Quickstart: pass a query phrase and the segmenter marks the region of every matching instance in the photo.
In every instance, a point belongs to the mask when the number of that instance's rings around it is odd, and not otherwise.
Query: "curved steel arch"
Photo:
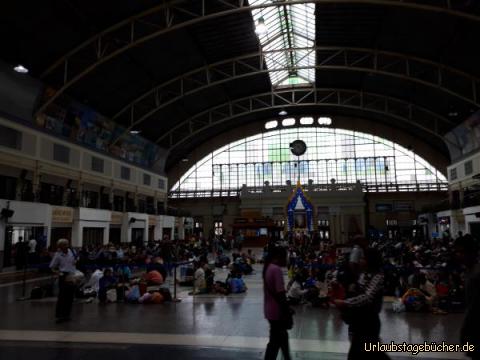
[[[477,98],[477,88],[480,83],[480,78],[451,67],[425,59],[400,53],[363,48],[318,46],[313,48],[289,49],[285,51],[304,50],[327,52],[322,59],[318,59],[318,64],[307,67],[295,67],[294,69],[307,69],[312,68],[330,70],[341,70],[362,71],[395,77],[415,82],[441,90],[475,106],[480,107],[480,102]],[[117,112],[113,117],[113,120],[128,112],[130,117],[130,128],[140,123],[164,107],[180,99],[180,98],[225,82],[262,73],[293,69],[291,68],[285,68],[270,70],[264,66],[264,57],[280,51],[261,52],[261,51],[206,65],[169,80],[144,93]],[[135,113],[135,107],[142,108],[142,102],[149,104],[156,104],[155,108],[143,113]],[[470,89],[469,94],[463,94],[453,87]],[[445,79],[448,75],[454,79],[447,83]],[[166,97],[166,101],[162,100],[162,95]],[[420,66],[422,71],[418,71]]]
[[[53,72],[59,70],[63,76],[63,84],[56,92],[42,103],[37,110],[37,114],[42,112],[54,101],[69,88],[100,65],[134,47],[171,31],[192,25],[200,22],[251,10],[289,4],[289,5],[307,3],[332,4],[358,4],[399,7],[416,10],[442,13],[476,22],[480,22],[480,16],[456,9],[450,0],[436,0],[438,4],[425,3],[421,0],[414,0],[407,2],[400,0],[279,0],[274,3],[253,6],[249,6],[245,0],[241,0],[231,3],[226,0],[197,0],[198,12],[191,11],[192,2],[177,0],[173,0],[126,19],[95,35],[63,56],[42,73],[41,78],[45,78]],[[161,23],[152,23],[150,19],[155,16],[161,18]]]
[[[274,91],[255,95],[231,101],[211,108],[184,121],[157,139],[156,143],[167,141],[166,145],[169,153],[175,148],[201,132],[219,124],[246,115],[276,109],[282,109],[290,107],[309,107],[313,106],[326,107],[335,107],[365,111],[369,113],[386,116],[422,130],[446,142],[439,130],[439,122],[452,123],[442,116],[422,107],[392,97],[355,90],[343,89],[325,89],[312,87],[310,88]]]

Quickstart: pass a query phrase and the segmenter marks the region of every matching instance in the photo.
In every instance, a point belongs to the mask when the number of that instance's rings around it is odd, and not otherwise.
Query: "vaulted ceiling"
[[[140,130],[143,136],[170,150],[167,170],[192,149],[226,130],[278,116],[279,109],[286,109],[290,115],[312,114],[366,118],[409,132],[428,143],[442,155],[449,156],[442,136],[480,107],[480,73],[478,43],[480,36],[480,2],[471,0],[446,1],[442,0],[325,0],[308,1],[266,0],[247,1],[237,0],[187,0],[165,1],[155,0],[117,1],[67,0],[19,1],[0,4],[1,59],[12,64],[21,63],[28,67],[32,76],[40,79],[54,91],[39,102],[37,111],[42,112],[65,95],[86,104],[130,130]],[[298,36],[298,27],[288,15],[289,7],[312,4],[314,19],[313,43],[289,42],[290,49],[268,49],[254,29],[259,16],[269,10],[285,10],[283,37],[288,40],[287,31]],[[307,46],[315,62],[280,63],[279,69],[290,74],[310,71],[313,81],[293,86],[275,86],[271,80],[273,69],[267,57],[278,52],[300,52],[298,46]]]

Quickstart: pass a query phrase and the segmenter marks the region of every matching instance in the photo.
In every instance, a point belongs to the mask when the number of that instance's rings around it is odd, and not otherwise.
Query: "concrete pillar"
[[[32,191],[34,195],[34,200],[35,202],[39,201],[40,189],[40,175],[38,161],[36,161],[35,170],[34,168],[32,179]]]
[[[123,219],[121,227],[121,242],[124,243],[130,243],[131,241],[131,233],[129,225],[129,218],[127,215],[127,213],[125,213]]]
[[[214,223],[213,225],[214,220],[213,216],[209,215],[203,217],[203,234],[207,239],[213,229]]]
[[[77,191],[77,199],[78,207],[85,207],[84,194],[84,184],[82,180],[80,179],[78,180]]]
[[[158,201],[157,194],[156,191],[153,197],[153,204],[154,214],[157,215],[159,214],[158,207]]]
[[[158,217],[157,215],[157,219],[154,230],[154,238],[157,240],[162,240],[163,238],[163,215],[159,215]]]
[[[340,237],[340,242],[341,244],[345,244],[347,241],[348,234],[346,233],[348,232],[347,229],[345,222],[345,214],[340,213],[338,217],[339,219]]]
[[[109,189],[109,198],[110,210],[113,210],[114,198],[114,185],[113,180]]]
[[[104,231],[103,233],[104,237],[103,240],[103,244],[106,245],[109,243],[109,235],[110,227],[108,223],[107,226],[104,227]]]
[[[181,217],[179,218],[178,219],[178,237],[180,240],[184,240],[185,238],[185,217]]]
[[[3,269],[4,260],[5,242],[6,224],[4,220],[0,220],[0,273]]]
[[[134,204],[134,211],[137,212],[139,211],[138,202],[139,198],[138,197],[138,188],[135,188],[134,196],[133,200]]]
[[[71,245],[74,247],[80,247],[81,245],[82,240],[83,236],[83,228],[80,223],[77,216],[77,218],[74,218],[74,221],[72,225],[72,234]]]
[[[464,204],[464,189],[462,185],[463,184],[460,184],[459,193],[459,201],[460,209],[464,208],[465,207]],[[453,233],[452,235],[454,235]]]

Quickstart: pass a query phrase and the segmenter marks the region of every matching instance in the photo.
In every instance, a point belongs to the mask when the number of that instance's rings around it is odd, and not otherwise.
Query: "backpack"
[[[44,294],[44,292],[42,288],[37,286],[33,288],[32,288],[30,296],[31,299],[39,299],[43,298]]]

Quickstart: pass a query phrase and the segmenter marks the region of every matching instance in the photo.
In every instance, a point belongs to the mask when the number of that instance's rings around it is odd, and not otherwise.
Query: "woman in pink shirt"
[[[291,328],[291,311],[287,302],[282,269],[287,263],[287,252],[285,248],[281,247],[270,247],[264,266],[263,272],[264,286],[264,310],[265,318],[270,322],[270,336],[265,355],[265,360],[275,360],[280,349],[281,349],[285,360],[290,360],[288,333],[288,329]]]

